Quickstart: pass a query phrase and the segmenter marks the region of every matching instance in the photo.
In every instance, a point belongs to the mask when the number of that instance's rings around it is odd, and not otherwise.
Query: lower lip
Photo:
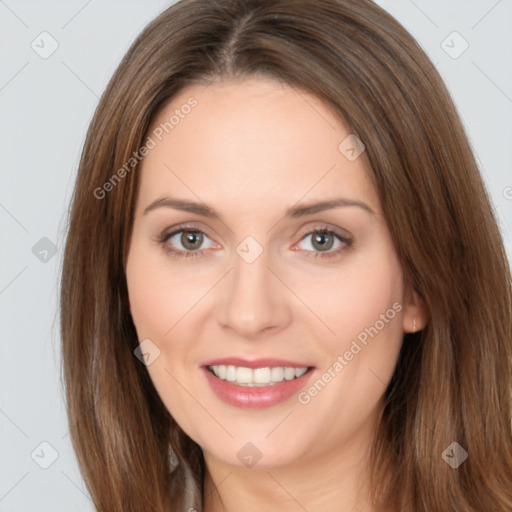
[[[256,387],[240,386],[226,380],[222,380],[209,371],[207,367],[202,368],[211,387],[220,399],[229,404],[240,408],[259,409],[269,407],[281,403],[300,391],[311,376],[314,369],[312,368],[303,375],[290,381],[285,380],[272,386]]]

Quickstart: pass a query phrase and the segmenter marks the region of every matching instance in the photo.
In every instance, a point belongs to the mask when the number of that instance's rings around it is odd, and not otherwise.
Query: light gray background
[[[0,289],[2,337],[0,427],[2,450],[0,461],[0,510],[5,512],[90,511],[93,507],[82,480],[71,448],[60,383],[60,358],[57,304],[59,275],[65,231],[66,211],[70,199],[81,147],[98,99],[121,58],[135,37],[147,23],[173,2],[163,0],[117,1],[80,0],[42,1],[0,0],[0,170],[1,174],[0,209],[2,260],[0,275]],[[401,21],[426,50],[446,81],[464,121],[500,221],[509,256],[512,261],[512,0],[378,0],[379,4]],[[46,59],[39,55],[51,49],[54,39],[59,47]],[[458,57],[466,40],[469,48]],[[39,35],[46,30],[51,36]]]

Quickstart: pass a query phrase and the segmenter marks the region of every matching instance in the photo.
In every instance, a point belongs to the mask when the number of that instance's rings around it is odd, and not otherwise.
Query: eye
[[[165,233],[160,237],[159,241],[163,246],[165,251],[174,257],[180,258],[203,257],[207,249],[217,247],[206,234],[194,226],[179,226],[169,233]],[[336,257],[352,245],[352,240],[339,232],[326,226],[322,226],[311,231],[302,237],[301,241],[292,248],[293,250],[306,240],[311,237],[310,242],[306,244],[305,251],[308,257],[318,258],[316,257],[327,258]],[[206,239],[211,242],[209,247],[202,247]],[[334,246],[336,250],[332,250]]]
[[[173,256],[178,257],[193,257],[202,256],[205,248],[200,249],[206,239],[211,241],[207,235],[195,227],[189,226],[180,226],[171,232],[163,235],[159,241],[163,245],[165,250]],[[213,248],[211,246],[206,248]]]
[[[306,234],[301,240],[302,242],[310,238],[309,243],[306,243],[306,252],[314,253],[307,256],[309,257],[315,257],[328,258],[337,256],[342,252],[352,245],[352,240],[333,229],[330,229],[324,226],[313,230]],[[300,246],[299,242],[295,247]],[[334,246],[336,250],[331,250]]]

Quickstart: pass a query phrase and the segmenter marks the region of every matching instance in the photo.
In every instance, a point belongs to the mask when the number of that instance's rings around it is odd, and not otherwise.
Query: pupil
[[[320,244],[318,248],[322,250],[327,250],[331,248],[333,244],[333,240],[331,235],[328,234],[318,233],[314,236],[313,241],[313,245],[315,246],[316,242]],[[326,238],[330,238],[330,243],[326,242]]]

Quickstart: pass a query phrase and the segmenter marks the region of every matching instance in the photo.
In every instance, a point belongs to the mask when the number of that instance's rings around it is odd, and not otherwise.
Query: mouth
[[[225,381],[244,387],[266,387],[278,385],[283,382],[295,380],[312,371],[314,367],[310,366],[271,366],[252,368],[244,366],[240,366],[220,364],[210,365],[205,367],[210,373],[219,379]]]
[[[220,400],[234,407],[245,409],[262,409],[277,405],[288,400],[306,386],[316,372],[314,366],[296,362],[286,362],[275,360],[244,361],[245,366],[240,365],[240,360],[223,360],[211,361],[201,367],[206,378],[207,383]]]

